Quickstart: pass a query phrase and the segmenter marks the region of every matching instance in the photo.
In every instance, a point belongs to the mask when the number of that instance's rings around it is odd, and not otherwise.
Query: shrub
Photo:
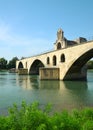
[[[71,113],[70,113],[67,111],[63,111],[59,113],[57,113],[51,114],[50,111],[51,105],[47,105],[44,109],[40,109],[39,103],[35,102],[31,104],[25,104],[27,103],[23,101],[21,105],[21,106],[20,110],[15,103],[12,108],[9,109],[9,113],[8,116],[0,116],[0,130],[93,130],[93,109],[88,108],[86,109],[80,110],[82,111],[75,110]]]

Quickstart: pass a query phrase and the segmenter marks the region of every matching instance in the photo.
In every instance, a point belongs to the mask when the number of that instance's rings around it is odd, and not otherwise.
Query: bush
[[[31,104],[26,104],[26,102],[22,102],[20,110],[15,103],[12,108],[9,109],[9,113],[8,116],[0,116],[0,130],[93,130],[93,109],[87,108],[80,111],[76,110],[73,110],[72,114],[67,111],[63,111],[59,113],[57,113],[51,114],[50,112],[51,106],[49,105],[45,106],[45,108],[44,109],[40,109],[39,103],[35,102]]]

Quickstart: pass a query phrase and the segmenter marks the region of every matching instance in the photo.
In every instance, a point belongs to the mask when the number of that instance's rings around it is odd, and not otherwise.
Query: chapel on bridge
[[[64,36],[64,31],[60,28],[59,30],[58,28],[57,35],[57,39],[55,43],[54,44],[54,49],[56,50],[64,48],[75,45],[85,42],[87,42],[87,39],[82,37],[77,38],[79,39],[71,40],[67,40]]]

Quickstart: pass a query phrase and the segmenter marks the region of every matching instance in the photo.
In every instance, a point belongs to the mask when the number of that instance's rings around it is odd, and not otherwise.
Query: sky
[[[54,44],[57,38],[57,30],[61,27],[64,32],[64,36],[69,40],[73,40],[79,37],[84,37],[89,39],[93,39],[93,0],[0,0],[0,58],[4,57],[5,59],[10,60],[14,57],[18,57],[19,59],[23,57],[28,57],[48,51],[54,49]]]

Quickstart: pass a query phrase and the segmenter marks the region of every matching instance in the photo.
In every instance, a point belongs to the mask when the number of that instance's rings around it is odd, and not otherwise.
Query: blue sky
[[[57,36],[56,35],[58,29],[61,28],[63,29],[65,37],[68,39],[73,40],[81,36],[84,37],[88,38],[92,38],[93,34],[93,0],[0,0],[0,58],[3,57],[9,60],[16,56],[19,58],[23,57],[27,57],[47,51],[53,49],[54,45],[53,44],[56,40]]]

